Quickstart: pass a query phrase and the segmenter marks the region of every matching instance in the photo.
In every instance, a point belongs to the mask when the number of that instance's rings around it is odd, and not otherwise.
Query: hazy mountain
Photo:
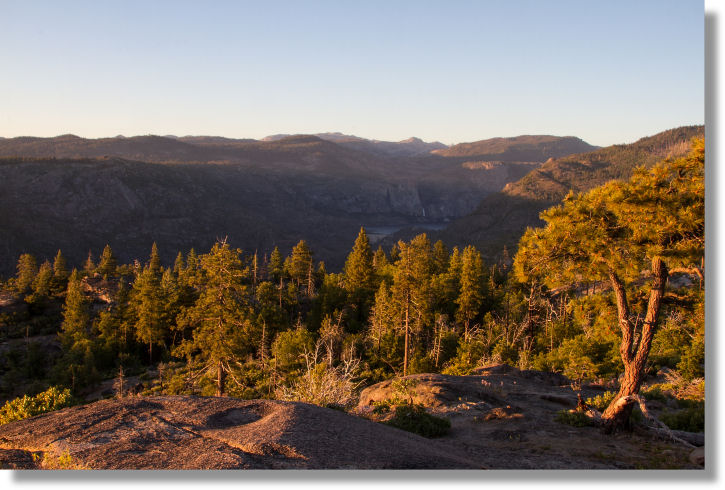
[[[650,166],[664,158],[687,154],[692,137],[704,135],[704,126],[689,126],[674,129],[643,138],[631,144],[614,145],[589,152],[551,159],[519,180],[506,185],[502,191],[487,195],[472,213],[453,222],[438,236],[450,244],[475,244],[490,256],[500,253],[505,244],[512,254],[520,237],[528,226],[542,226],[538,216],[540,212],[561,201],[570,190],[581,192],[603,184],[611,180],[628,178],[636,166]]]
[[[437,149],[432,152],[441,156],[474,158],[480,160],[528,161],[542,161],[551,157],[555,158],[572,154],[592,151],[598,148],[587,143],[577,137],[562,137],[543,135],[522,135],[522,136],[503,138],[493,138],[470,143],[462,143],[443,149]]]
[[[447,148],[447,146],[439,142],[425,142],[419,138],[413,137],[398,142],[394,142],[377,140],[371,140],[351,135],[348,135],[337,132],[331,132],[327,133],[319,133],[314,135],[324,140],[330,141],[345,147],[382,156],[395,157],[404,157],[425,156],[436,150]],[[263,141],[276,141],[292,135],[278,134],[263,138]]]
[[[171,261],[178,250],[207,250],[216,239],[227,235],[234,246],[266,253],[278,244],[285,254],[301,238],[308,240],[317,256],[334,269],[341,266],[361,225],[367,226],[377,238],[392,231],[413,226],[441,228],[448,222],[472,212],[484,197],[521,178],[547,158],[537,162],[470,161],[466,158],[437,155],[418,157],[395,157],[310,135],[286,136],[268,141],[240,140],[207,136],[181,138],[148,136],[84,139],[70,134],[53,138],[9,138],[0,142],[0,272],[10,274],[20,253],[31,252],[48,259],[60,248],[78,265],[90,249],[97,255],[107,242],[126,260],[147,256],[152,242],[158,242],[164,260]],[[419,139],[396,144],[419,145]]]

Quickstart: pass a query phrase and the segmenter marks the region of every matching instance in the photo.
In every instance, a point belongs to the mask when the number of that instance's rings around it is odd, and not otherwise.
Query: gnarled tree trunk
[[[624,372],[618,393],[602,415],[604,426],[608,433],[623,427],[628,421],[634,405],[633,399],[627,398],[638,393],[643,377],[646,363],[654,336],[656,332],[659,313],[668,275],[667,267],[661,257],[655,257],[652,261],[653,282],[648,302],[647,309],[639,338],[635,338],[635,327],[630,318],[630,312],[624,285],[614,271],[610,272],[610,281],[614,290],[618,309],[618,321],[622,335],[620,347],[620,353],[624,366]],[[620,402],[623,398],[628,400],[624,403]]]

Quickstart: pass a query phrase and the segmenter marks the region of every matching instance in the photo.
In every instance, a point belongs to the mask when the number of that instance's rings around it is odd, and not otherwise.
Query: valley
[[[27,251],[47,260],[60,248],[73,264],[80,265],[90,251],[97,256],[107,243],[121,252],[122,261],[145,255],[155,241],[165,264],[173,260],[177,250],[207,249],[219,238],[227,237],[233,245],[268,255],[275,246],[287,251],[302,238],[308,240],[317,253],[316,258],[335,270],[342,266],[346,252],[361,226],[373,227],[372,241],[382,240],[395,232],[439,231],[447,223],[473,212],[484,197],[519,179],[555,155],[594,148],[579,139],[531,136],[521,142],[517,138],[477,142],[475,151],[457,152],[454,147],[442,155],[442,144],[428,144],[414,138],[400,142],[377,142],[349,136],[319,135],[276,136],[260,141],[205,137],[170,137],[150,136],[105,138],[92,140],[66,135],[53,138],[0,138],[0,274],[11,274],[18,254]]]

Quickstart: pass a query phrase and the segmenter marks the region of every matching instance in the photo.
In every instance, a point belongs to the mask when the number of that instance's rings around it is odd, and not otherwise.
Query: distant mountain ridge
[[[337,132],[329,132],[327,133],[318,133],[313,135],[325,140],[333,142],[346,147],[375,154],[382,156],[397,157],[411,157],[428,155],[435,150],[447,148],[445,144],[438,142],[426,142],[417,137],[413,137],[397,142],[367,139],[352,135],[348,135]],[[293,136],[288,134],[267,135],[262,141],[276,141]]]
[[[431,153],[447,157],[464,157],[482,160],[507,160],[530,161],[541,161],[551,158],[555,158],[576,153],[581,153],[595,150],[599,147],[588,144],[579,138],[570,136],[564,137],[545,135],[524,135],[514,137],[494,138],[468,143],[462,143],[443,149],[436,149]]]
[[[549,160],[520,179],[507,184],[502,191],[487,195],[471,214],[457,219],[437,236],[450,244],[473,244],[482,249],[490,257],[500,253],[505,245],[513,255],[519,238],[528,226],[541,226],[540,212],[560,202],[569,191],[583,192],[614,179],[627,179],[636,166],[650,166],[665,158],[682,156],[688,152],[692,138],[704,136],[704,126],[686,126],[664,131],[652,136],[642,138],[633,143],[608,146],[586,153],[580,153]]]
[[[96,256],[108,242],[124,261],[146,257],[152,242],[157,241],[164,261],[171,261],[178,250],[207,250],[217,238],[228,237],[233,246],[268,254],[276,244],[286,254],[297,241],[304,238],[331,270],[341,267],[361,225],[378,229],[378,238],[396,230],[418,225],[436,229],[474,210],[482,199],[539,166],[551,155],[543,154],[540,161],[470,161],[465,157],[448,157],[429,153],[430,144],[414,138],[397,143],[375,142],[340,134],[324,137],[313,135],[281,136],[270,141],[244,140],[210,136],[142,136],[87,139],[72,135],[44,138],[27,137],[0,139],[0,274],[12,273],[19,253],[30,252],[42,259],[52,258],[59,247],[73,264],[82,264],[90,248]]]

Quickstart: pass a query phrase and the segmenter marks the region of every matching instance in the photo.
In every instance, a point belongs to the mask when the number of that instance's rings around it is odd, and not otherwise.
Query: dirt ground
[[[574,427],[556,421],[557,412],[575,407],[577,403],[577,392],[566,378],[557,374],[532,371],[521,371],[503,364],[480,369],[474,376],[450,376],[434,374],[425,374],[408,376],[417,385],[408,390],[413,402],[425,404],[431,413],[448,418],[451,422],[451,432],[435,441],[463,451],[466,456],[491,469],[629,469],[704,468],[689,461],[692,448],[656,436],[642,429],[610,435],[603,434],[597,427]],[[371,387],[361,393],[358,411],[364,414],[372,413],[370,403],[391,398],[400,392],[390,380]],[[602,393],[602,389],[584,387],[581,392],[585,399]]]

